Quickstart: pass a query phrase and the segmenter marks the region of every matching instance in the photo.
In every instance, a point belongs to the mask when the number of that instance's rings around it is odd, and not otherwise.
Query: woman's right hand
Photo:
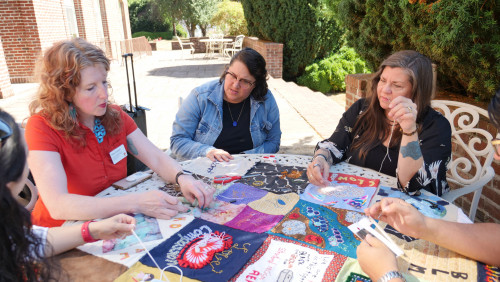
[[[329,183],[328,178],[330,167],[330,166],[326,160],[322,157],[321,156],[313,159],[313,160],[308,166],[307,171],[307,175],[310,183],[317,186],[321,187],[330,186],[330,181]]]
[[[357,255],[358,261],[363,271],[374,281],[376,281],[382,277],[386,273],[390,271],[398,271],[398,267],[396,257],[392,251],[385,245],[381,241],[374,237],[369,234],[367,234],[365,238],[357,248]],[[400,280],[393,280],[396,281],[402,281]]]
[[[226,162],[232,160],[233,158],[233,156],[226,151],[224,150],[215,148],[207,152],[206,156],[212,161],[218,161],[222,162],[222,161]]]
[[[136,201],[138,206],[136,210],[137,213],[141,213],[153,217],[163,219],[170,219],[175,216],[180,212],[185,212],[189,209],[184,206],[181,203],[177,198],[170,195],[162,191],[157,190],[153,191],[150,191],[139,194],[133,194],[134,201]]]
[[[105,240],[118,238],[122,238],[132,234],[131,232],[135,227],[136,222],[134,217],[127,215],[123,214],[119,214],[112,217],[103,220],[90,223],[88,228],[91,235],[94,239]]]

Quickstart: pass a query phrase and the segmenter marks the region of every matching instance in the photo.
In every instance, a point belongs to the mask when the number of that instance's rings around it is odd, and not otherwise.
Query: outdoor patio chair
[[[209,50],[210,56],[216,53],[222,54],[223,53],[224,45],[222,40],[224,37],[224,35],[222,34],[213,34],[209,36],[209,39],[213,40],[217,40],[219,39],[222,41],[214,41],[209,42]]]
[[[194,43],[190,42],[183,42],[179,36],[176,36],[177,39],[179,43],[179,44],[183,55],[184,53],[184,49],[189,50],[190,54],[194,55],[195,52]]]
[[[240,51],[242,49],[243,41],[245,36],[243,35],[238,35],[235,39],[235,41],[231,43],[226,43],[225,47],[224,48],[224,55],[230,57],[234,56],[235,53]]]
[[[448,165],[447,179],[448,183],[452,189],[441,197],[452,203],[459,197],[474,192],[469,212],[469,218],[474,222],[477,209],[483,186],[486,184],[494,177],[495,173],[491,165],[495,151],[491,141],[494,137],[491,133],[477,126],[481,122],[490,122],[487,111],[476,106],[460,102],[444,100],[433,100],[431,103],[432,107],[440,112],[447,118],[450,123],[452,131],[452,157]],[[497,132],[497,138],[500,136]]]

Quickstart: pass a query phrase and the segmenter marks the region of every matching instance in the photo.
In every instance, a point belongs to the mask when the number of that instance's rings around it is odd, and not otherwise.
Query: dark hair
[[[400,68],[404,69],[407,73],[412,86],[411,99],[417,106],[418,111],[417,116],[417,122],[418,124],[429,109],[432,96],[432,85],[433,79],[432,68],[432,64],[429,58],[413,50],[403,50],[395,53],[391,55],[381,63],[378,70],[374,75],[368,88],[367,98],[368,108],[361,114],[354,127],[352,132],[359,132],[360,138],[355,139],[350,150],[359,149],[359,158],[365,158],[369,151],[388,138],[390,131],[390,126],[384,111],[380,106],[377,93],[377,87],[382,73],[385,67]],[[402,134],[398,131],[394,131],[393,137],[389,146],[391,147],[400,142]]]
[[[0,263],[0,281],[49,281],[54,273],[51,273],[52,269],[51,265],[45,257],[42,249],[43,243],[41,239],[32,233],[32,225],[29,211],[16,201],[6,183],[20,181],[26,164],[26,150],[21,136],[22,132],[12,117],[12,116],[0,109],[0,119],[11,127],[12,131],[12,135],[3,140],[0,144],[0,238],[1,245],[0,248],[2,263]]]
[[[239,61],[246,65],[250,73],[255,79],[255,86],[250,95],[257,101],[263,101],[268,90],[267,77],[266,62],[262,55],[253,49],[247,47],[243,49],[234,55],[223,73],[218,81],[222,84],[225,78],[226,72],[231,65],[236,61]]]
[[[488,112],[490,120],[497,129],[500,129],[500,87],[496,92],[495,96],[492,99],[488,107]]]

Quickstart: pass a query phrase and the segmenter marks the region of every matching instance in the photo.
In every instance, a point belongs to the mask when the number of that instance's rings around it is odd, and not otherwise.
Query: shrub
[[[164,20],[164,17],[158,13],[158,8],[155,3],[150,0],[137,0],[130,3],[129,6],[129,16],[132,34],[133,33],[141,31],[160,32],[170,31],[170,23]]]
[[[367,60],[372,67],[378,65],[385,57],[398,50],[413,49],[427,56],[438,65],[438,81],[441,87],[447,87],[456,92],[467,93],[471,96],[484,100],[490,99],[500,85],[500,45],[499,6],[494,1],[474,0],[441,0],[437,1],[425,0],[406,0],[390,1],[368,0],[342,0],[338,8],[340,19],[347,31],[347,43],[354,47],[359,54]]]
[[[360,58],[353,48],[342,47],[339,52],[314,64],[310,65],[305,68],[305,73],[297,80],[299,84],[303,85],[315,90],[325,93],[332,91],[345,91],[345,78],[347,74],[362,73],[367,73],[371,71],[366,65],[365,61]]]
[[[331,52],[337,51],[340,47],[340,38],[342,33],[335,21],[333,17],[329,16],[325,13],[319,0],[298,0],[280,1],[258,0],[241,0],[247,24],[249,35],[259,37],[260,39],[283,43],[283,77],[286,79],[294,79],[302,73],[307,65],[311,64],[315,59],[325,57]]]
[[[242,4],[241,3],[227,0],[225,0],[217,5],[217,11],[214,15],[211,20],[211,25],[216,26],[226,35],[234,35],[247,34],[247,23],[244,16]]]
[[[141,32],[136,32],[132,34],[133,39],[134,38],[144,36],[149,40],[153,40],[162,37],[160,38],[170,40],[174,37],[173,36],[171,31],[163,32],[155,32],[139,31]]]

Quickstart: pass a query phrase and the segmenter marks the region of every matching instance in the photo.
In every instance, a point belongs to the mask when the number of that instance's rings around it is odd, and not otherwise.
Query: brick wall
[[[2,42],[2,38],[0,36],[0,99],[8,97],[13,95],[13,90],[10,81],[9,77],[9,73],[5,59],[4,54]]]
[[[481,198],[478,207],[475,220],[477,222],[493,222],[500,223],[500,188],[500,162],[493,161],[492,166],[495,171],[495,175],[493,179],[483,187]],[[366,89],[371,76],[371,74],[354,74],[346,76],[346,109],[350,107],[356,100],[366,97]],[[456,200],[455,204],[463,209],[467,214],[470,207],[470,203],[472,199],[472,193],[461,197]],[[479,127],[488,131],[494,136],[496,135],[497,131],[489,122],[485,117],[479,123]],[[465,152],[456,146],[453,146],[452,153],[452,158],[456,159],[459,157],[466,156]],[[453,97],[445,96],[441,96],[438,94],[437,99],[455,100]],[[484,142],[477,145],[476,149],[480,149],[484,148],[485,144]],[[472,101],[468,102],[461,99],[460,102],[464,102],[478,105]],[[482,108],[485,108],[483,104]]]
[[[255,50],[261,54],[265,59],[268,72],[273,78],[282,78],[283,66],[283,44],[262,40],[255,37],[244,37],[243,47],[249,47]]]

